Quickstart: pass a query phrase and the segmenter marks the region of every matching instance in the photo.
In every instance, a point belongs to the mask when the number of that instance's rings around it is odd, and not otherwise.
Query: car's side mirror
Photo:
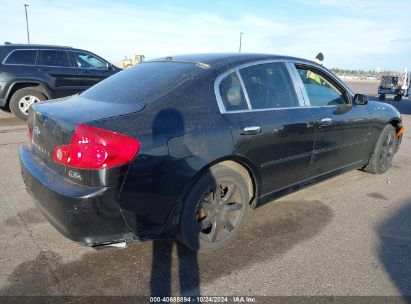
[[[112,69],[112,65],[108,62],[106,62],[106,70],[111,70]]]
[[[366,105],[368,103],[368,99],[366,95],[362,94],[355,94],[354,99],[354,103],[358,105]]]

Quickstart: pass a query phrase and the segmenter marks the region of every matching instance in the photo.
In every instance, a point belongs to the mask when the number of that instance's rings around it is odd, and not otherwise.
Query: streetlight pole
[[[26,24],[27,36],[28,44],[30,44],[29,28],[28,22],[27,7],[29,6],[28,4],[24,4],[25,8]]]
[[[242,35],[246,34],[244,32],[240,32],[240,36],[239,47],[239,52],[241,52],[242,40]]]

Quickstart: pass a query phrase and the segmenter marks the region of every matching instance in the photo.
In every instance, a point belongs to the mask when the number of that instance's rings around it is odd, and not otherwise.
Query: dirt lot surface
[[[345,83],[356,93],[360,93],[368,95],[377,95],[378,89],[378,87],[380,83],[380,81],[368,80],[346,80]]]

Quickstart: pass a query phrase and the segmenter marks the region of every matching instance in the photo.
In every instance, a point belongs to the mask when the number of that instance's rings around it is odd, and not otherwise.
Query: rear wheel
[[[27,88],[19,89],[11,97],[9,105],[10,109],[14,115],[24,120],[27,120],[29,107],[33,104],[41,101],[45,101],[47,98],[41,93],[36,90],[32,87]]]
[[[394,101],[398,101],[402,100],[402,96],[401,95],[397,95],[395,96],[394,97]]]
[[[380,174],[386,172],[391,165],[392,160],[395,153],[398,141],[394,127],[391,125],[386,125],[381,134],[375,147],[374,152],[368,164],[364,169],[365,171],[376,174]]]
[[[384,100],[385,98],[385,94],[380,94],[379,96],[379,100]]]
[[[192,250],[205,251],[215,250],[223,247],[234,238],[248,210],[249,196],[247,184],[240,173],[223,165],[216,165],[205,172],[192,188],[185,200],[180,223],[180,241]]]

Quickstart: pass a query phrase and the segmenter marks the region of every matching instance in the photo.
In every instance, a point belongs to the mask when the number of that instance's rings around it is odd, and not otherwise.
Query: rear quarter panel
[[[130,167],[121,191],[120,200],[121,207],[128,223],[141,237],[160,234],[171,213],[183,200],[196,174],[209,164],[233,153],[233,142],[230,130],[218,109],[214,92],[214,80],[209,73],[204,73],[197,78],[186,83],[177,89],[171,94],[166,95],[153,102],[149,103],[143,111],[130,115],[93,122],[94,126],[114,131],[137,138],[141,143],[140,151]]]

